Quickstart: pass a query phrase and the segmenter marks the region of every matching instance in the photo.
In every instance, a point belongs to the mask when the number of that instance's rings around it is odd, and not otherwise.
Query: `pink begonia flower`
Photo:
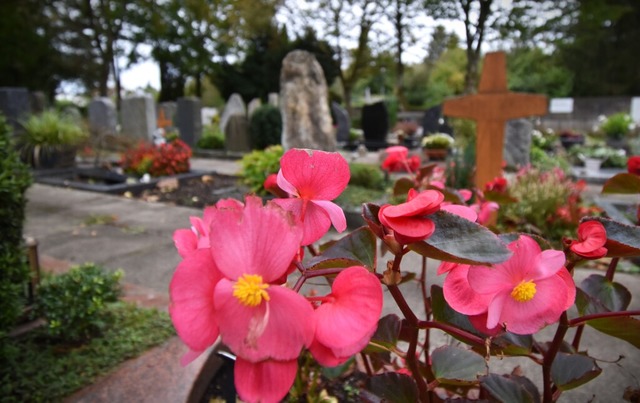
[[[485,201],[478,203],[474,203],[471,207],[477,214],[477,222],[484,225],[489,221],[491,217],[493,212],[497,211],[499,209],[499,205],[495,202],[490,202]]]
[[[597,259],[607,255],[607,250],[604,246],[607,240],[606,231],[602,223],[595,221],[586,221],[581,223],[578,228],[578,240],[571,242],[570,247],[571,251],[582,257],[589,259]]]
[[[382,288],[377,277],[361,266],[354,266],[341,271],[335,279],[332,285],[332,291],[329,295],[322,297],[309,297],[313,301],[323,302],[315,311],[316,323],[316,329],[314,341],[309,350],[320,364],[324,366],[336,366],[342,364],[350,357],[359,352],[365,347],[376,330],[378,321],[382,310],[383,300]]]
[[[298,370],[297,360],[281,361],[267,360],[256,363],[249,362],[237,356],[234,366],[234,373],[235,379],[243,378],[243,382],[240,383],[236,382],[236,390],[241,399],[248,402],[260,402],[264,403],[273,402],[280,402],[286,396],[294,382]]]
[[[288,196],[287,192],[286,192],[279,187],[277,183],[277,173],[268,175],[263,184],[264,189],[270,193],[277,197],[284,198]]]
[[[209,232],[214,210],[221,208],[224,209],[238,209],[242,208],[242,203],[234,199],[224,199],[217,202],[215,206],[205,208],[203,218],[195,217],[190,217],[191,229],[179,229],[174,232],[173,237],[174,243],[181,257],[185,257],[195,250],[209,247]]]
[[[435,225],[428,215],[440,210],[440,205],[444,199],[443,193],[435,190],[428,190],[418,193],[411,189],[408,198],[407,202],[396,205],[385,204],[379,209],[378,217],[381,223],[386,227],[394,231],[394,235],[397,241],[402,244],[406,244],[421,241],[431,236],[435,229]]]
[[[308,245],[318,240],[327,233],[332,223],[338,232],[346,230],[346,219],[344,213],[340,207],[331,201],[340,195],[349,182],[350,174],[348,163],[341,154],[314,150],[298,149],[291,149],[284,154],[280,161],[281,168],[277,177],[277,185],[293,197],[276,199],[273,201],[295,215],[302,224],[304,234],[301,245]]]
[[[411,157],[408,156],[409,152],[408,148],[403,146],[393,146],[385,149],[386,157],[381,165],[382,169],[389,172],[409,172],[409,173],[417,171],[420,165],[420,158],[415,155]]]
[[[452,308],[461,313],[469,315],[487,315],[485,328],[491,330],[497,327],[505,327],[508,331],[518,334],[532,334],[549,324],[556,322],[561,314],[573,304],[576,294],[575,285],[571,276],[564,266],[565,258],[562,252],[554,250],[542,251],[536,242],[531,238],[524,235],[508,245],[513,254],[509,260],[491,267],[458,265],[449,271],[443,287],[445,298]]]

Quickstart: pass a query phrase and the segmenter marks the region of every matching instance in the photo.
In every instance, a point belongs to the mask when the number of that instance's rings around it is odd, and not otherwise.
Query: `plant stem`
[[[613,257],[608,267],[605,278],[611,282],[612,282],[619,261],[619,257],[615,257],[614,259]]]
[[[584,328],[584,324],[582,324],[577,327],[572,344],[572,347],[577,351],[578,351],[581,338]]]
[[[422,266],[420,283],[421,287],[422,294],[426,320],[431,320],[431,308],[430,299],[427,294],[426,281],[427,283],[427,257],[423,255],[422,260]],[[425,331],[425,349],[424,347],[425,362],[428,362],[429,355],[430,339],[430,328],[426,328]]]
[[[421,329],[428,329],[432,328],[441,330],[453,336],[461,339],[468,343],[481,347],[485,347],[485,340],[482,338],[471,333],[453,326],[449,325],[445,323],[434,321],[418,321],[417,327]]]
[[[551,345],[544,355],[543,366],[542,364],[543,374],[543,386],[544,390],[543,399],[543,403],[549,403],[553,402],[553,391],[551,383],[551,367],[566,333],[569,327],[566,311],[561,315],[557,330]]]
[[[640,316],[640,310],[634,310],[632,311],[627,311],[605,312],[587,315],[582,316],[568,321],[568,326],[571,327],[582,325],[588,321],[591,320],[616,317],[621,317]]]
[[[313,270],[305,269],[292,288],[293,291],[298,292],[306,280],[312,278],[322,276],[326,276],[338,274],[345,268],[331,268],[329,269],[323,269]]]

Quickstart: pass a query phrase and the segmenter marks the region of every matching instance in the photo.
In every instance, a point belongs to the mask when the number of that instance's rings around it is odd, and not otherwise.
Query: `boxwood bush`
[[[250,124],[250,133],[252,145],[254,149],[262,150],[269,146],[281,144],[282,126],[282,117],[279,108],[268,104],[258,107],[251,117]]]

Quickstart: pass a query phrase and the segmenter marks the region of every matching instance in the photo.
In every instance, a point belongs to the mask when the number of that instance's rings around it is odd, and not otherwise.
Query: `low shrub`
[[[25,214],[26,197],[25,192],[32,182],[32,177],[27,165],[21,162],[19,156],[11,142],[11,128],[0,114],[0,226],[2,233],[0,240],[0,335],[12,327],[20,315],[25,304],[24,288],[29,278],[29,274],[22,247],[22,233]]]
[[[171,141],[159,145],[155,145],[147,143],[140,143],[136,148],[127,151],[122,155],[121,162],[121,166],[126,173],[134,174],[140,176],[147,174],[155,177],[173,175],[190,171],[190,159],[192,155],[192,151],[190,147],[180,139],[176,138]]]
[[[384,175],[378,167],[368,164],[356,163],[352,163],[349,165],[350,169],[350,175],[349,186],[358,186],[370,189],[384,190],[385,186],[385,179]]]
[[[263,186],[265,179],[271,174],[277,173],[280,167],[280,159],[284,153],[282,145],[272,145],[263,150],[256,150],[244,156],[241,161],[242,168],[240,174],[243,183],[249,186],[251,191],[257,194],[265,195],[266,193]]]
[[[218,125],[208,125],[204,127],[202,136],[197,142],[197,147],[203,149],[223,149],[225,144],[224,134],[220,130]]]
[[[106,304],[117,301],[121,291],[119,282],[123,275],[121,270],[109,274],[101,267],[90,263],[71,268],[69,272],[60,275],[50,276],[44,280],[38,290],[34,314],[43,317],[48,321],[48,335],[72,341],[85,339],[104,329],[109,320],[106,309]]]
[[[282,129],[283,125],[280,109],[272,105],[267,104],[259,107],[254,112],[251,117],[250,124],[250,131],[251,141],[253,148],[260,150],[264,149],[269,146],[281,144]]]

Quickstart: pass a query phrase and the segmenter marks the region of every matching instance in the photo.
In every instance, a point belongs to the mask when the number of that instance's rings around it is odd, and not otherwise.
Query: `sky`
[[[426,55],[426,50],[431,33],[436,25],[443,25],[448,32],[454,31],[462,40],[464,37],[464,25],[461,21],[443,20],[435,21],[429,17],[424,17],[423,21],[418,22],[423,26],[415,35],[419,39],[416,44],[408,48],[403,56],[403,60],[408,64],[418,63],[423,60]],[[121,72],[121,80],[122,88],[129,91],[134,91],[139,88],[144,88],[148,84],[157,89],[160,89],[160,73],[157,64],[152,60],[148,60],[141,63],[136,64]]]

